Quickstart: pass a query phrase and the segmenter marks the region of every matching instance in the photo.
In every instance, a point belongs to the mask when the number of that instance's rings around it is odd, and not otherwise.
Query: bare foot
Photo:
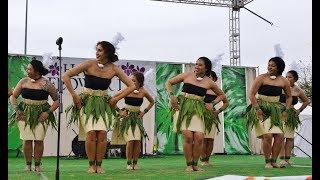
[[[201,165],[204,166],[208,166],[212,165],[208,163],[210,162],[204,161],[206,162],[202,162]]]
[[[272,168],[280,168],[278,164],[276,163],[272,163],[270,164],[274,167]]]
[[[106,173],[105,172],[101,166],[96,166],[96,172],[100,174]]]
[[[280,168],[282,168],[286,167],[288,163],[286,162],[288,161],[282,160],[279,164]]]
[[[41,166],[35,166],[35,169],[34,169],[36,173],[41,173],[42,171],[42,170]]]
[[[192,166],[186,166],[188,167],[184,170],[189,172],[193,171],[194,171],[194,170]]]
[[[134,166],[133,164],[133,169],[136,170],[140,169],[138,165],[136,163]]]
[[[125,169],[129,170],[133,170],[133,166],[131,165],[127,165],[127,168]]]
[[[26,172],[32,171],[31,166],[32,165],[26,165],[25,169],[23,170]]]
[[[272,163],[267,163],[265,166],[266,169],[270,169],[274,167],[270,164]]]
[[[205,171],[197,166],[193,166],[193,170],[196,171]]]
[[[94,166],[89,166],[88,171],[87,169],[87,173],[91,173],[89,174],[94,173],[96,172],[96,167]]]

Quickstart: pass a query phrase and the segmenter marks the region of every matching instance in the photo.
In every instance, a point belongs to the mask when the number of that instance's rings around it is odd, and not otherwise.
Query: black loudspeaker
[[[78,141],[78,135],[73,139],[72,144],[72,152],[78,157],[84,157],[82,158],[86,157],[85,145],[85,141]]]

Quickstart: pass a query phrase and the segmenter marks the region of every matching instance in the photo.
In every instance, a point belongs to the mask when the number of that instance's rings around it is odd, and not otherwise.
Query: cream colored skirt
[[[295,131],[290,129],[290,128],[287,127],[289,126],[284,125],[284,138],[294,138],[294,135]]]
[[[204,138],[208,138],[213,139],[218,135],[218,130],[215,123],[214,125],[213,123],[213,125],[210,132],[208,132],[206,131],[204,135]]]
[[[28,124],[25,128],[25,121],[18,121],[18,126],[20,133],[20,139],[23,140],[34,140],[43,141],[45,137],[48,127],[49,126],[45,123],[44,122],[45,129],[44,129],[42,124],[40,123],[35,127],[34,134],[31,130],[29,125]]]
[[[182,124],[181,125],[181,131],[186,130],[197,132],[205,133],[204,132],[205,128],[203,120],[201,120],[197,115],[193,115],[195,116],[192,116],[191,121],[189,127],[186,127],[186,120],[183,120]],[[176,111],[173,116],[173,131],[176,132],[177,132],[176,123],[177,125],[177,120],[179,115],[179,111]]]
[[[132,133],[132,129],[130,126],[129,128],[127,132],[128,133],[124,133],[123,136],[126,142],[134,140],[141,140],[141,135],[140,130],[138,126],[139,125],[136,125],[134,133]]]
[[[267,134],[280,134],[278,133],[282,134],[283,132],[279,127],[275,126],[273,126],[270,130],[271,123],[271,119],[269,118],[267,119],[263,122],[259,122],[259,124],[255,126],[254,125],[255,131],[257,138],[262,138],[262,135]]]
[[[108,123],[108,118],[107,114],[106,117],[107,127],[106,124],[104,122],[102,117],[100,117],[98,121],[96,123],[92,123],[93,119],[93,117],[91,114],[87,122],[87,124],[85,124],[86,120],[86,114],[83,113],[83,107],[80,111],[80,120],[79,131],[79,135],[78,137],[79,141],[85,141],[86,139],[86,134],[90,131],[102,131],[100,130],[106,131],[110,129],[107,129]],[[112,127],[112,124],[111,126],[108,127]]]

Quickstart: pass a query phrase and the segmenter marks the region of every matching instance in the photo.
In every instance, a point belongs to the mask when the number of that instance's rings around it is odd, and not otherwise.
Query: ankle
[[[28,162],[26,162],[26,164],[27,166],[31,166],[32,165],[32,161]]]
[[[35,164],[35,166],[39,166],[42,165],[41,161],[37,161],[33,164]],[[30,165],[31,165],[31,164],[30,163]]]
[[[94,159],[93,161],[89,161],[89,166],[93,166],[96,165],[96,161]]]
[[[127,165],[132,165],[132,160],[127,160]]]
[[[96,161],[96,166],[100,166],[101,168],[102,161]]]
[[[134,165],[138,164],[137,163],[137,160],[133,160],[132,163]]]
[[[192,166],[193,165],[193,161],[188,161],[190,162],[186,162],[187,167],[188,166]]]
[[[198,166],[198,161],[193,161],[193,165],[192,163],[193,166]]]

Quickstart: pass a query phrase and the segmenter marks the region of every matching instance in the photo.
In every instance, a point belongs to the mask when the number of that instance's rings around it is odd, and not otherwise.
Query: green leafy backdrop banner
[[[24,77],[26,76],[26,68],[30,61],[30,58],[26,56],[14,56],[8,55],[8,80],[8,84],[9,88],[14,88],[19,81]],[[19,130],[17,126],[16,125],[12,127],[8,127],[8,149],[11,150],[15,150],[19,148],[22,144],[22,142],[20,139]],[[13,109],[8,99],[8,116],[9,116],[13,113]]]
[[[250,154],[248,134],[244,121],[243,113],[245,110],[247,105],[246,100],[246,85],[245,72],[245,68],[229,67],[222,67],[222,84],[223,90],[227,97],[229,102],[229,106],[224,112],[224,123],[225,145],[225,152],[228,154]]]
[[[157,89],[156,110],[156,119],[155,121],[157,142],[156,145],[157,150],[159,153],[170,154],[178,154],[182,153],[182,138],[181,134],[174,133],[172,130],[172,120],[170,110],[169,98],[165,88],[165,84],[167,80],[176,75],[182,73],[182,65],[180,64],[156,63],[156,85]],[[176,96],[181,90],[182,86],[180,82],[179,84],[173,86],[173,92]]]

